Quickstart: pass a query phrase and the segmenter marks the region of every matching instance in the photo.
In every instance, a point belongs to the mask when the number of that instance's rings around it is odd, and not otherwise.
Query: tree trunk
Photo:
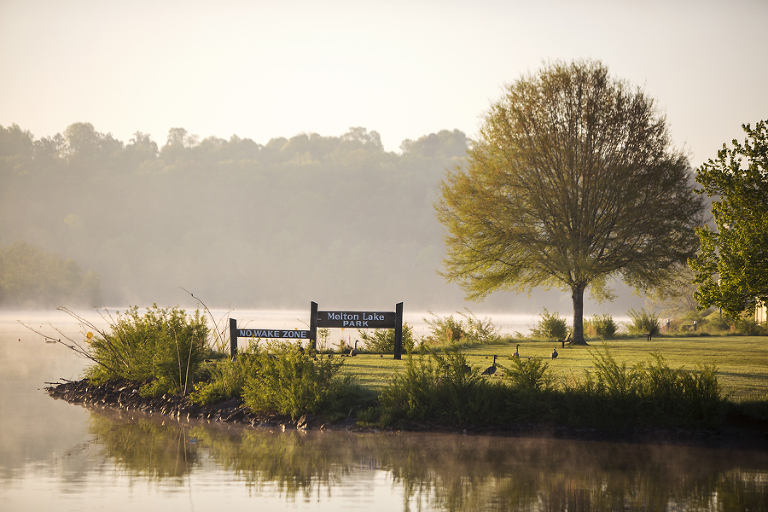
[[[584,293],[586,286],[581,284],[572,286],[572,293],[573,309],[574,313],[573,318],[573,330],[571,344],[578,345],[588,345],[584,339],[583,323],[584,303]]]

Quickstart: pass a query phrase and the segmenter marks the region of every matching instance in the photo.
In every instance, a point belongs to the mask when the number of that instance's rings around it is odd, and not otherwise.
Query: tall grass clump
[[[147,382],[141,389],[142,396],[157,396],[167,393],[185,393],[191,389],[196,375],[208,351],[207,347],[208,329],[205,321],[198,310],[191,316],[179,308],[160,308],[156,304],[141,316],[136,306],[129,308],[125,313],[110,317],[110,330],[97,330],[97,335],[90,340],[87,356],[96,363],[87,370],[87,376],[97,384],[116,378],[123,378],[134,381]]]
[[[245,381],[242,395],[245,405],[256,412],[275,413],[290,415],[293,420],[307,412],[315,414],[322,413],[329,415],[336,414],[365,395],[354,383],[352,376],[338,376],[343,360],[335,360],[320,357],[317,361],[308,353],[303,353],[290,344],[274,343],[269,345],[269,351],[257,347],[252,354],[254,371]]]
[[[394,353],[395,337],[395,329],[377,329],[369,332],[358,330],[361,339],[364,343],[367,351],[373,353],[380,353],[389,354]],[[403,325],[402,340],[402,349],[406,351],[412,351],[415,345],[415,340],[413,336],[413,328],[406,323]]]
[[[543,338],[553,340],[562,340],[566,338],[568,331],[567,322],[558,312],[550,313],[544,308],[541,321],[534,326],[531,330],[533,338]]]
[[[604,340],[613,338],[618,330],[618,326],[614,321],[611,315],[607,313],[603,315],[594,315],[589,319],[584,322],[584,330],[586,334],[590,336],[599,337]]]
[[[585,380],[566,390],[566,398],[571,404],[571,422],[595,424],[605,426],[670,426],[715,425],[719,423],[723,409],[720,387],[714,365],[698,366],[696,370],[671,369],[661,355],[653,354],[651,361],[630,367],[625,363],[618,364],[607,348],[602,352],[598,350],[592,354],[594,363],[594,374],[587,374]]]
[[[548,369],[548,363],[544,362],[541,358],[535,358],[525,359],[517,357],[510,357],[510,366],[502,368],[503,372],[515,388],[538,391],[552,388],[554,381],[551,373]]]
[[[195,384],[195,390],[189,397],[193,402],[203,405],[215,404],[234,398],[240,399],[246,382],[260,371],[259,359],[254,351],[246,349],[240,352],[234,360],[225,358],[205,363],[204,369],[207,373],[207,378],[203,381]]]
[[[380,395],[380,401],[382,408],[381,422],[387,424],[403,420],[422,420],[453,424],[483,423],[491,420],[499,411],[499,406],[504,401],[498,397],[501,386],[492,384],[481,377],[477,369],[470,368],[467,364],[466,357],[459,352],[458,345],[439,351],[422,346],[418,354],[408,353],[405,371],[394,377]]]
[[[628,330],[630,334],[640,334],[648,336],[649,338],[660,333],[661,329],[659,318],[659,315],[645,310],[646,309],[642,308],[638,311],[631,309],[627,312],[632,322],[628,326]]]
[[[489,318],[481,320],[469,311],[457,314],[464,319],[457,319],[450,315],[446,317],[440,317],[430,312],[431,318],[424,318],[425,323],[429,326],[430,333],[423,338],[424,342],[433,345],[453,346],[455,345],[468,346],[490,344],[495,344],[501,342],[500,328],[496,327]]]

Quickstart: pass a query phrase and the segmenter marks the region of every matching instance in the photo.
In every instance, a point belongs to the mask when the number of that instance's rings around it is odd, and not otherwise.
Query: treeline
[[[21,241],[0,248],[0,307],[9,308],[48,307],[57,307],[65,304],[72,306],[97,306],[101,304],[101,294],[99,276],[91,271],[84,273],[72,259],[67,260]]]
[[[241,307],[304,307],[309,299],[345,305],[361,299],[360,307],[376,307],[405,300],[414,306],[437,307],[447,299],[461,299],[459,289],[446,294],[446,283],[434,272],[441,267],[442,233],[432,210],[439,180],[464,156],[470,143],[463,132],[446,130],[402,143],[400,153],[384,151],[378,132],[355,127],[339,137],[305,134],[271,140],[263,145],[234,135],[227,140],[212,136],[201,140],[181,128],[171,129],[163,146],[137,131],[127,144],[97,130],[89,123],[74,123],[61,134],[39,138],[16,125],[0,128],[0,248],[20,240],[73,261],[100,274],[105,304],[183,302],[182,285],[213,305]]]

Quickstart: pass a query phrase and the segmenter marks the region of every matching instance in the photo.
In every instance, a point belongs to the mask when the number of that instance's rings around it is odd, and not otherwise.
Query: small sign
[[[317,327],[324,328],[395,328],[396,324],[396,312],[341,311],[317,311]]]
[[[237,329],[237,337],[273,338],[282,339],[310,339],[310,330],[297,330],[275,329]]]

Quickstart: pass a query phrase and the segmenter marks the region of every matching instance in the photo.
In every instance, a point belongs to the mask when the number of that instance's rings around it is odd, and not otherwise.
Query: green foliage
[[[499,333],[500,329],[494,326],[488,317],[482,321],[469,311],[465,313],[458,313],[464,320],[456,319],[451,315],[444,317],[440,317],[430,312],[431,318],[424,318],[425,323],[429,326],[430,332],[423,338],[424,342],[434,345],[440,345],[451,346],[458,343],[463,346],[467,346],[499,343],[501,339]]]
[[[581,417],[603,417],[603,422],[617,426],[642,425],[674,426],[715,425],[719,422],[723,411],[721,392],[714,365],[699,366],[696,371],[688,371],[682,368],[675,370],[670,368],[660,354],[653,354],[653,360],[645,364],[641,363],[631,368],[624,363],[618,365],[606,346],[604,352],[596,351],[593,355],[595,370],[594,376],[588,374],[585,380],[568,391],[572,399],[578,400],[586,408],[578,413]]]
[[[275,412],[289,415],[294,419],[307,412],[316,413],[338,409],[340,403],[347,403],[350,396],[355,396],[354,385],[351,376],[337,376],[344,361],[340,359],[319,358],[316,362],[309,353],[301,353],[291,344],[274,343],[269,345],[270,353],[257,347],[251,355],[254,359],[252,368],[257,369],[247,376],[242,395],[246,406],[257,412]]]
[[[551,388],[553,384],[553,379],[548,369],[548,363],[544,362],[541,358],[523,358],[510,356],[511,364],[509,368],[501,368],[504,373],[510,380],[513,386],[518,388],[537,391]]]
[[[98,383],[118,377],[140,382],[148,381],[141,391],[144,396],[157,396],[167,393],[185,393],[191,388],[196,374],[207,352],[208,328],[198,309],[193,316],[188,316],[185,311],[178,308],[160,308],[156,304],[141,317],[136,306],[130,308],[123,314],[118,314],[110,323],[110,331],[100,331],[90,342],[89,357],[98,364],[88,368],[88,376]]]
[[[766,335],[766,328],[758,323],[752,318],[746,317],[748,318],[741,318],[736,321],[735,324],[737,332],[746,335],[753,336],[757,336]]]
[[[240,398],[247,379],[257,374],[260,368],[259,360],[252,351],[241,351],[233,362],[229,357],[209,362],[203,370],[207,372],[207,378],[195,384],[195,390],[189,397],[193,402],[205,405],[218,403],[233,398]]]
[[[55,307],[63,304],[94,306],[100,305],[100,281],[98,275],[92,272],[83,273],[76,263],[71,258],[67,260],[21,241],[0,249],[0,306],[20,308],[31,307]]]
[[[442,353],[422,345],[417,357],[410,353],[407,358],[405,372],[394,377],[380,395],[380,400],[383,410],[382,419],[384,423],[405,419],[414,419],[463,424],[478,422],[495,414],[496,392],[499,388],[483,379],[477,370],[469,367],[465,358],[456,346],[444,349]]]
[[[590,336],[597,336],[603,339],[612,339],[618,330],[618,327],[610,314],[606,313],[607,314],[599,315],[595,314],[589,320],[585,322],[584,329],[586,334]]]
[[[734,139],[732,149],[725,146],[718,153],[716,160],[710,159],[698,169],[696,178],[709,196],[713,198],[712,211],[716,226],[716,232],[705,227],[697,230],[701,245],[700,255],[690,261],[690,266],[696,273],[695,281],[699,286],[694,295],[701,307],[718,306],[731,317],[738,318],[742,312],[753,313],[756,305],[768,301],[768,255],[765,250],[768,245],[768,148],[768,121],[764,120],[757,123],[753,130],[748,123],[742,127],[748,136],[743,145]],[[747,168],[741,166],[744,160]]]
[[[565,318],[561,317],[558,312],[549,313],[545,307],[541,316],[542,320],[531,329],[533,337],[540,338],[544,338],[552,340],[562,340],[566,338],[568,331],[567,324]]]
[[[367,352],[390,354],[394,353],[395,335],[394,329],[376,329],[369,332],[358,330],[361,340],[365,343]],[[413,335],[413,328],[404,322],[402,337],[402,349],[407,352],[413,350],[415,343]]]
[[[574,303],[574,342],[583,342],[583,294],[587,288],[600,297],[611,296],[604,284],[611,278],[621,278],[640,290],[659,286],[697,253],[698,241],[693,228],[700,224],[703,200],[693,192],[686,155],[672,149],[664,117],[642,91],[612,77],[601,62],[581,60],[569,63],[556,62],[507,86],[503,98],[490,107],[466,161],[447,176],[441,186],[441,199],[436,206],[438,218],[446,230],[445,278],[460,283],[470,298],[479,299],[496,290],[528,290],[541,286],[571,290]]]
[[[658,314],[646,311],[643,307],[638,311],[631,309],[628,311],[631,321],[628,328],[630,334],[642,334],[652,337],[660,332],[661,328]]]

